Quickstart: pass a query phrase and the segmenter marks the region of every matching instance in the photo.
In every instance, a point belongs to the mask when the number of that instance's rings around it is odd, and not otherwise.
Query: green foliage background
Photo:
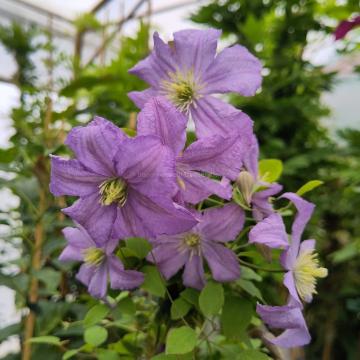
[[[75,279],[77,264],[64,265],[56,259],[65,243],[60,230],[71,223],[61,215],[59,210],[65,205],[65,199],[54,199],[48,191],[49,173],[48,154],[67,154],[62,142],[70,127],[84,123],[96,114],[110,119],[121,127],[133,128],[135,107],[127,97],[127,91],[144,89],[146,85],[126,71],[148,53],[149,28],[141,23],[136,38],[122,38],[119,52],[109,64],[81,67],[77,59],[70,59],[58,52],[49,33],[45,36],[36,29],[15,25],[0,28],[0,40],[16,60],[19,69],[12,80],[21,91],[20,105],[11,112],[15,132],[11,139],[12,148],[0,150],[0,169],[11,174],[11,179],[0,177],[1,186],[9,189],[21,199],[19,207],[0,214],[0,222],[7,233],[1,238],[20,251],[21,257],[13,262],[18,270],[14,273],[9,262],[0,264],[0,284],[16,290],[16,304],[19,309],[31,309],[36,316],[32,360],[77,358],[106,360],[119,359],[268,359],[270,349],[264,348],[255,331],[261,325],[253,310],[256,300],[274,304],[283,304],[287,294],[281,287],[281,274],[274,272],[256,272],[244,265],[242,279],[232,287],[210,283],[201,294],[194,290],[179,287],[177,277],[165,285],[155,267],[143,264],[148,244],[141,239],[133,239],[123,246],[120,256],[129,264],[140,268],[146,273],[146,281],[140,290],[133,294],[112,292],[113,308],[93,300]],[[233,95],[230,100],[254,119],[263,157],[281,159],[285,166],[280,181],[288,191],[295,191],[310,179],[319,179],[325,184],[306,196],[318,205],[308,233],[317,239],[322,260],[329,269],[329,277],[320,282],[316,299],[305,311],[314,341],[305,349],[306,359],[356,359],[358,355],[360,300],[360,212],[360,131],[345,129],[338,134],[341,143],[330,137],[320,120],[330,112],[321,101],[322,92],[333,89],[337,79],[335,73],[324,73],[322,68],[313,66],[302,58],[310,31],[316,31],[324,35],[333,32],[332,25],[358,11],[358,1],[350,0],[339,4],[332,0],[317,1],[301,0],[227,0],[214,2],[200,9],[192,18],[195,22],[222,29],[224,38],[231,42],[244,45],[261,59],[267,71],[260,94],[248,99]],[[17,333],[24,340],[27,315],[26,310],[20,323],[0,329],[0,342]],[[36,78],[36,64],[32,60],[33,54],[42,52],[48,75],[46,80]],[[250,247],[245,255],[251,264],[271,269],[273,265],[269,264]],[[72,71],[71,81],[54,78],[54,71],[66,65]],[[346,42],[343,54],[358,50],[358,45]],[[30,295],[34,282],[38,285],[37,300],[33,302]],[[3,359],[21,359],[21,354],[12,354]],[[191,352],[197,340],[196,353],[180,355],[182,351]],[[86,19],[94,23],[93,19],[84,17],[77,25],[82,28]],[[40,259],[36,262],[36,255],[40,241]],[[199,329],[197,334],[187,326]],[[154,355],[165,351],[170,355]]]

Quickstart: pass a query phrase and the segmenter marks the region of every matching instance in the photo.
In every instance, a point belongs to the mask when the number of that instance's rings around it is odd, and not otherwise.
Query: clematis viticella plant
[[[306,345],[311,339],[303,314],[305,302],[310,302],[315,292],[316,279],[327,276],[327,270],[321,267],[314,251],[315,240],[300,241],[301,235],[314,209],[314,205],[294,193],[279,194],[283,188],[274,177],[262,176],[259,170],[259,145],[253,130],[253,119],[212,94],[234,92],[247,96],[253,96],[261,84],[261,62],[245,48],[237,45],[216,53],[220,31],[211,30],[184,30],[174,34],[174,41],[167,44],[155,33],[154,38],[154,51],[130,71],[148,82],[151,87],[143,92],[135,92],[128,94],[141,109],[137,117],[136,135],[132,137],[109,120],[97,116],[86,125],[76,127],[69,132],[65,143],[74,154],[70,157],[52,155],[50,191],[56,196],[72,196],[78,199],[62,211],[74,221],[75,226],[63,229],[67,244],[60,256],[60,261],[77,261],[82,263],[76,278],[88,288],[89,293],[107,304],[114,304],[113,291],[134,290],[133,296],[151,295],[153,287],[164,287],[171,303],[171,316],[174,321],[166,341],[167,354],[202,353],[202,340],[209,341],[208,326],[213,327],[210,333],[225,335],[226,341],[219,337],[212,339],[219,347],[234,340],[243,352],[246,347],[238,336],[229,334],[229,328],[243,332],[241,316],[246,307],[251,314],[246,325],[251,328],[261,321],[268,326],[286,330],[277,337],[261,337],[267,339],[255,351],[272,352],[266,345],[289,347]],[[287,304],[282,306],[256,305],[258,318],[250,323],[251,317],[257,316],[246,303],[264,300],[259,290],[251,281],[262,279],[254,270],[264,273],[268,268],[254,244],[283,251],[280,257],[273,256],[276,271],[284,273],[283,285],[288,291]],[[276,197],[290,200],[297,212],[290,237],[286,231],[282,216],[294,213],[289,206],[284,210],[277,207]],[[171,336],[186,331],[193,344],[186,351],[175,346]],[[194,121],[197,138],[187,146],[189,118]],[[134,255],[134,248],[128,249],[128,239],[136,239],[136,253],[142,254],[136,262],[126,260]],[[161,352],[164,346],[155,346],[153,355]],[[227,306],[233,309],[233,319],[227,315]],[[157,276],[150,276],[149,269],[156,268]],[[186,325],[183,330],[175,321],[179,319]],[[152,302],[161,306],[161,301],[155,296]],[[208,316],[220,318],[220,329],[216,321]],[[180,298],[184,292],[189,297]]]

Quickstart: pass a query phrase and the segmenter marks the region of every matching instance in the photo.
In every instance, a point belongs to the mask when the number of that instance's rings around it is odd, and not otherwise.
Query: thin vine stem
[[[283,269],[267,269],[256,265],[251,263],[249,263],[243,260],[239,259],[239,263],[243,265],[253,269],[268,272],[270,272],[283,273],[287,271]]]

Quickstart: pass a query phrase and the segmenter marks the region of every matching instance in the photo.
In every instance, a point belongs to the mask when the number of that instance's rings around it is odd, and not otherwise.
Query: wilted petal
[[[51,156],[51,173],[50,192],[56,196],[68,195],[77,196],[85,196],[98,191],[98,187],[101,182],[104,181],[104,177],[86,169],[81,165],[79,161],[74,159],[68,160],[55,156]]]
[[[295,261],[298,254],[300,243],[301,237],[303,232],[306,225],[310,219],[315,207],[315,205],[303,199],[295,193],[284,193],[281,197],[289,200],[296,206],[297,212],[292,227],[292,231],[291,244],[288,255],[289,259],[289,263],[293,264]]]
[[[140,113],[138,114],[137,131],[137,135],[157,135],[161,140],[162,144],[171,148],[176,156],[178,154],[184,149],[186,138],[186,128],[187,120],[185,116],[180,112],[164,98],[158,97],[150,100]]]
[[[114,175],[114,171],[113,158],[117,150],[117,145],[123,141],[126,137],[122,131],[111,122],[99,117],[97,117],[86,126],[81,126],[73,128],[70,132],[65,142],[75,154],[80,163],[87,169],[90,170],[99,175],[110,177]]]
[[[311,338],[301,311],[298,307],[287,306],[267,306],[258,304],[256,310],[264,322],[273,328],[286,329],[282,334],[275,338],[269,338],[268,341],[278,346],[289,348],[306,345],[310,342]]]
[[[206,239],[214,241],[225,242],[234,240],[243,228],[245,220],[245,215],[243,210],[236,204],[231,203],[219,208],[211,208],[204,211],[203,216],[198,226],[202,234]]]
[[[102,264],[95,268],[94,272],[89,284],[88,289],[89,293],[96,298],[101,299],[105,297],[107,292],[108,270],[108,266],[107,262],[102,263]]]
[[[64,236],[68,242],[68,244],[62,252],[58,259],[61,261],[83,261],[83,250],[92,247],[97,246],[87,233],[85,229],[79,225],[77,228],[67,227],[62,230]]]
[[[236,255],[232,251],[221,244],[214,242],[210,242],[204,241],[202,245],[203,254],[211,270],[213,277],[216,281],[223,282],[228,282],[233,281],[239,278],[240,274],[240,269]]]
[[[173,57],[173,53],[170,47],[161,40],[157,32],[155,32],[153,37],[154,43],[154,49],[148,57],[136,64],[133,68],[128,72],[137,76],[149,84],[153,87],[157,88],[162,80],[168,78],[168,74],[176,71],[176,63]]]
[[[144,275],[140,272],[132,270],[125,270],[123,265],[119,259],[114,255],[108,257],[110,284],[112,289],[117,289],[124,290],[133,289],[141,285],[144,280]]]
[[[181,162],[187,165],[189,169],[194,170],[204,171],[211,174],[221,176],[225,176],[233,180],[237,177],[242,166],[242,157],[247,149],[250,141],[239,141],[239,135],[223,137],[223,136],[214,135],[213,136],[201,139],[194,142],[188,147],[186,149],[180,159]]]
[[[200,77],[202,75],[212,62],[215,56],[217,47],[217,42],[221,34],[221,30],[210,29],[205,30],[182,30],[174,33],[174,44],[176,55],[176,59],[181,70],[185,72],[188,71],[193,71],[196,77]]]
[[[85,228],[93,240],[98,244],[104,244],[110,237],[116,215],[116,210],[117,206],[115,204],[107,206],[102,206],[100,203],[100,195],[96,193],[79,199],[71,206],[62,210],[62,211]]]
[[[239,136],[246,135],[252,132],[252,120],[246,114],[221,100],[211,96],[204,96],[197,101],[195,105],[191,109],[191,114],[195,123],[196,134],[198,138],[203,138],[215,135],[226,136],[239,132]]]
[[[188,260],[185,265],[185,267],[183,275],[183,281],[185,286],[193,288],[200,290],[204,287],[205,283],[205,278],[202,258],[201,257],[197,255],[192,255]]]
[[[158,91],[152,88],[148,88],[148,89],[141,91],[133,91],[128,93],[128,97],[133,101],[138,108],[142,109],[149,100],[154,97],[158,95]]]
[[[147,196],[164,196],[170,199],[176,193],[175,172],[175,159],[171,150],[162,144],[158,136],[138,136],[135,138],[127,139],[119,145],[119,149],[115,157],[115,161],[117,174],[125,180],[131,188]]]
[[[232,195],[232,189],[230,185],[221,183],[220,181],[210,178],[194,171],[185,170],[185,171],[178,169],[178,180],[181,185],[179,188],[182,200],[187,203],[196,204],[213,194],[225,199],[229,200]]]
[[[287,248],[289,245],[288,237],[286,231],[282,218],[279,214],[275,213],[256,224],[251,230],[249,234],[249,243],[256,243],[260,244],[265,245],[271,248]]]
[[[253,96],[258,88],[260,87],[262,79],[261,75],[262,63],[244,47],[239,45],[235,45],[225,49],[216,56],[215,60],[207,70],[203,80],[206,85],[204,88],[203,92],[207,94],[219,93],[236,92],[246,96]]]

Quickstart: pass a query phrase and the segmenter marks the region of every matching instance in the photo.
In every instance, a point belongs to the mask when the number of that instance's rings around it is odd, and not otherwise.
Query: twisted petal
[[[207,239],[212,241],[225,242],[235,240],[235,239],[242,229],[245,221],[245,215],[243,210],[236,204],[231,203],[219,208],[211,208],[204,211],[203,216],[198,226],[203,236]]]
[[[128,195],[128,199],[124,207],[118,209],[118,213],[115,227],[115,231],[118,236],[127,237],[139,236],[146,237],[152,237],[161,234],[176,234],[187,231],[194,226],[197,222],[191,213],[182,207],[175,204],[171,201],[161,198],[153,198],[147,197],[135,191],[131,190]]]
[[[178,154],[184,149],[186,138],[186,127],[187,121],[186,117],[167,101],[165,98],[159,97],[150,100],[148,103],[139,114],[137,125],[137,135],[157,135],[161,140],[162,144],[171,148],[176,156]]]
[[[203,254],[211,270],[213,277],[216,281],[222,282],[226,282],[233,281],[239,278],[240,274],[240,269],[236,255],[232,251],[221,244],[213,242],[204,241],[202,246]]]
[[[108,259],[109,269],[110,285],[112,289],[117,289],[124,290],[133,289],[141,285],[144,280],[144,275],[140,272],[132,270],[125,270],[123,265],[119,259],[115,255],[111,255]]]
[[[185,286],[193,288],[200,290],[204,287],[205,283],[205,278],[202,258],[199,256],[195,254],[195,255],[191,256],[187,262],[186,262],[184,271],[183,276],[183,281]]]
[[[194,142],[186,149],[180,159],[181,162],[187,165],[189,169],[193,170],[204,171],[211,174],[221,176],[225,176],[233,180],[237,177],[242,166],[242,157],[245,153],[249,141],[239,141],[238,135],[225,137],[217,135],[201,139]]]
[[[236,45],[225,49],[217,55],[213,63],[209,66],[203,79],[205,85],[203,92],[207,94],[219,93],[236,92],[246,96],[253,96],[258,88],[260,87],[262,79],[261,74],[262,65],[258,59],[254,56],[244,47],[239,45]]]
[[[314,209],[315,205],[303,199],[296,194],[292,193],[284,193],[281,197],[289,200],[296,206],[297,212],[295,219],[292,226],[292,235],[291,244],[288,255],[287,260],[287,265],[290,269],[295,261],[299,251],[301,237],[303,232],[306,225],[310,219]]]
[[[82,251],[85,249],[96,246],[95,242],[92,240],[86,231],[82,226],[78,225],[77,229],[72,227],[67,227],[62,230],[64,236],[68,242],[68,244],[62,252],[59,257],[59,261],[83,261],[83,256]]]
[[[221,30],[210,29],[205,30],[183,30],[174,33],[174,44],[176,55],[176,60],[180,70],[187,71],[192,70],[197,77],[200,77],[206,70],[213,61],[216,54],[217,44],[219,38],[221,34]]]
[[[260,221],[265,217],[270,216],[274,212],[272,204],[269,201],[269,197],[273,196],[280,192],[283,187],[279,184],[273,183],[265,190],[257,192],[253,195],[251,200],[253,209],[253,215],[255,220]]]
[[[155,88],[159,86],[160,81],[164,79],[168,79],[168,74],[176,71],[177,67],[176,62],[174,58],[172,49],[166,44],[161,40],[157,32],[155,32],[153,37],[154,43],[154,49],[148,57],[136,64],[133,68],[128,72],[137,76]]]
[[[170,244],[163,243],[160,245],[155,247],[152,251],[147,257],[147,260],[157,265],[160,271],[166,279],[170,278],[175,274],[183,267],[189,256],[188,251],[179,251],[178,246],[181,244],[177,243],[168,243]]]
[[[120,129],[110,122],[100,117],[95,117],[96,118],[86,126],[73,128],[70,132],[65,142],[75,154],[80,163],[87,169],[99,175],[110,177],[114,175],[114,171],[113,158],[117,150],[118,144],[122,142],[126,137],[124,133]]]
[[[51,174],[50,191],[56,196],[68,195],[77,196],[86,196],[98,191],[99,184],[106,178],[84,168],[78,160],[69,160],[63,159],[57,156],[51,156]]]
[[[148,88],[148,89],[141,91],[133,91],[128,93],[128,97],[133,101],[138,108],[142,109],[149,100],[154,97],[158,95],[158,91],[152,88]]]
[[[267,306],[258,304],[256,310],[264,322],[273,328],[286,329],[283,333],[277,337],[268,339],[268,341],[278,346],[289,348],[306,345],[310,342],[311,338],[300,308],[288,305],[282,306]]]
[[[275,213],[256,224],[251,230],[249,234],[249,243],[256,243],[260,244],[265,245],[271,248],[285,248],[289,247],[289,243],[288,238],[284,224],[282,218],[279,214]]]
[[[283,282],[289,291],[290,296],[293,302],[294,303],[300,308],[302,309],[303,307],[302,303],[298,295],[295,282],[294,275],[292,271],[288,271],[284,276],[284,278]]]
[[[252,121],[246,114],[221,100],[211,96],[204,96],[196,102],[195,106],[191,107],[191,114],[195,123],[196,134],[198,138],[203,138],[215,135],[220,135],[225,137],[231,134],[238,133],[240,136],[248,134],[252,132]]]
[[[138,137],[124,140],[119,146],[118,152],[115,156],[115,162],[117,174],[125,180],[131,188],[142,194],[149,196],[164,196],[169,199],[176,193],[175,172],[175,159],[171,150],[162,144],[158,136],[138,136]]]
[[[63,212],[84,227],[95,242],[99,245],[104,244],[110,237],[115,219],[117,205],[102,206],[100,203],[100,198],[99,194],[95,193],[94,194],[78,199],[72,206],[62,210]]]
[[[232,189],[230,185],[221,183],[220,181],[214,180],[208,177],[194,171],[182,171],[177,173],[181,183],[179,190],[182,200],[187,203],[196,204],[213,194],[225,199],[229,200],[232,195]]]

